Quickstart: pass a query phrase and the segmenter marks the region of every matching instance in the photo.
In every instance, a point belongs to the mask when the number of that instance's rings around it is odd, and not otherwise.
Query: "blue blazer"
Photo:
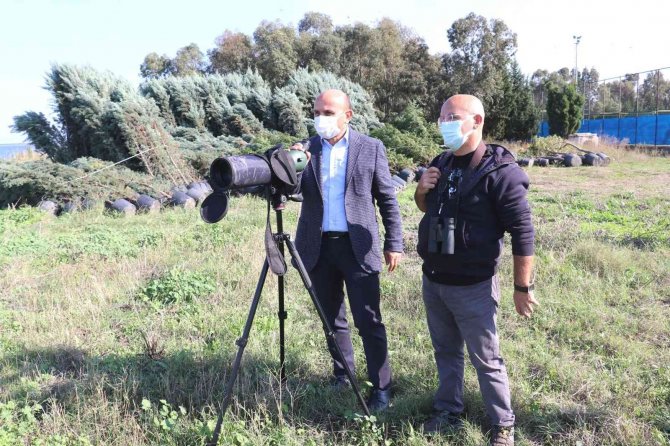
[[[350,239],[356,260],[365,271],[372,273],[382,271],[382,258],[375,200],[378,207],[385,230],[384,250],[399,252],[403,251],[402,227],[398,203],[394,191],[384,146],[381,141],[362,134],[350,128],[345,183],[345,210]],[[318,262],[322,238],[323,206],[321,169],[322,153],[321,138],[316,136],[309,139],[311,160],[301,174],[300,187],[303,197],[303,201],[296,234],[296,247],[307,270],[312,270]]]

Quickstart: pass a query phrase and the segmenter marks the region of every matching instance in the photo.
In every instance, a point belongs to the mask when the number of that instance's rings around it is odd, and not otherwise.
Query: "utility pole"
[[[574,42],[575,46],[575,64],[574,77],[575,87],[577,87],[578,72],[577,55],[578,46],[580,42],[582,36],[573,35]]]

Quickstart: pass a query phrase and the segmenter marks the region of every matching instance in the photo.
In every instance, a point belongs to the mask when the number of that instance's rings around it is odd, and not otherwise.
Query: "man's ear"
[[[351,110],[347,110],[345,113],[345,115],[348,123],[352,118],[353,116],[353,111]]]
[[[477,114],[475,114],[474,117],[475,124],[478,126],[481,126],[483,122],[483,118],[481,115]]]

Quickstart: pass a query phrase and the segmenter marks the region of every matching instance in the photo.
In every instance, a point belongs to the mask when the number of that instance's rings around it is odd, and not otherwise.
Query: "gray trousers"
[[[500,353],[496,322],[497,308],[500,296],[498,276],[473,285],[463,286],[444,285],[432,282],[423,275],[423,296],[439,379],[439,386],[435,396],[434,408],[440,411],[447,410],[454,413],[461,413],[463,409],[464,352],[463,345],[467,347],[470,359],[477,372],[478,379],[487,414],[493,425],[509,426],[514,424],[515,417],[511,407],[511,400],[506,368]]]

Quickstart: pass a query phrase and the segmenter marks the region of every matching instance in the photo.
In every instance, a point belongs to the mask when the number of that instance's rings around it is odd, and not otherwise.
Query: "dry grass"
[[[9,159],[9,161],[18,162],[23,162],[39,160],[48,158],[44,153],[39,152],[31,148],[26,149],[28,150],[12,155]]]
[[[602,198],[614,194],[628,194],[632,197],[640,198],[659,197],[670,195],[670,170],[668,166],[667,158],[660,158],[614,146],[605,146],[601,145],[597,150],[606,154],[611,158],[611,165],[603,167],[581,166],[572,168],[556,167],[545,167],[532,166],[528,171],[534,189],[542,192],[563,194],[568,193],[581,192]]]

